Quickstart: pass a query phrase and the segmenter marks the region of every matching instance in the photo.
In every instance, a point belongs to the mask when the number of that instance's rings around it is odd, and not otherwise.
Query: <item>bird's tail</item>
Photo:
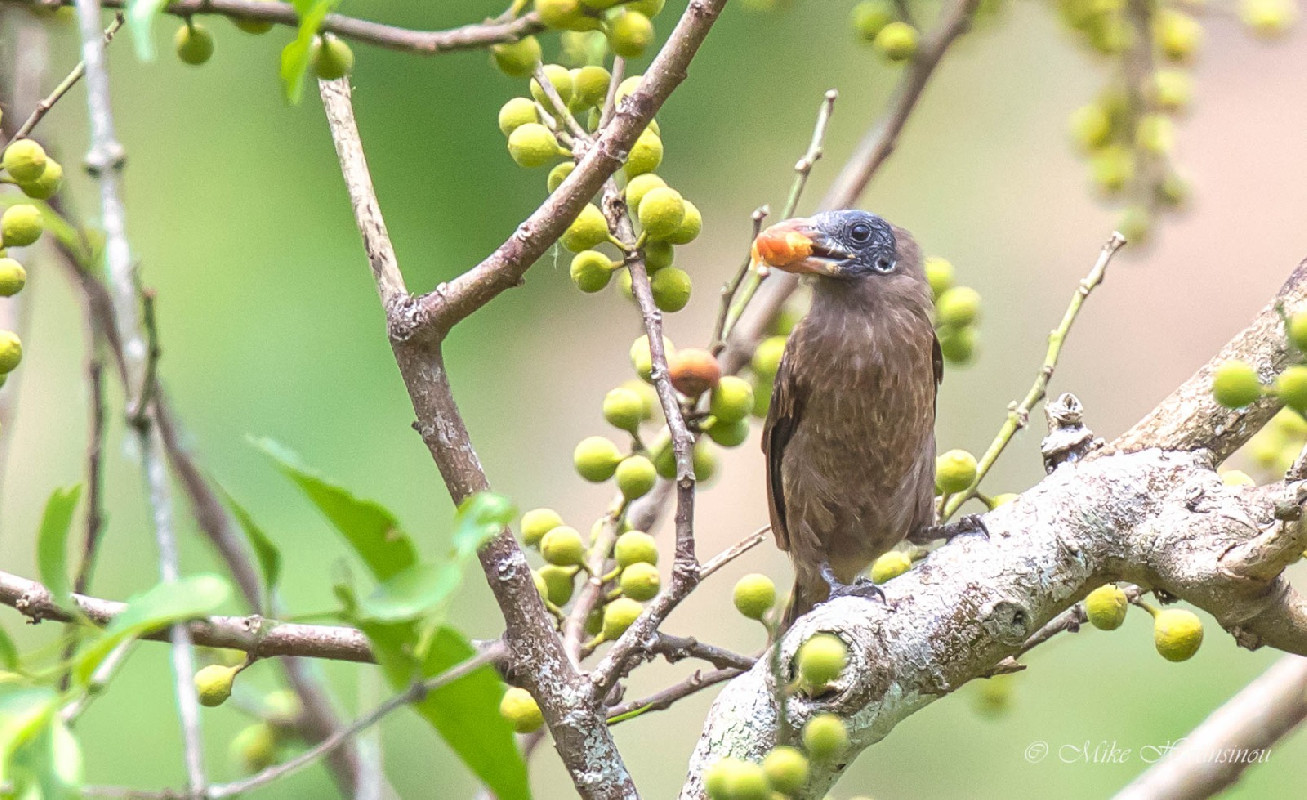
[[[810,611],[817,605],[827,599],[827,585],[819,578],[815,581],[805,581],[800,574],[796,578],[780,628],[780,633],[788,630],[797,619]]]

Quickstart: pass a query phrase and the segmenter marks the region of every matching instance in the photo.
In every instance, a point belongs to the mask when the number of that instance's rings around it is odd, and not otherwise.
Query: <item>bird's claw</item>
[[[988,540],[989,532],[982,516],[978,514],[968,514],[951,523],[924,527],[908,538],[912,543],[921,545],[940,540],[948,542],[962,535],[978,533]]]
[[[858,576],[851,584],[846,584],[840,581],[835,575],[829,564],[822,564],[821,574],[829,588],[829,599],[833,600],[841,597],[856,597],[868,600],[877,600],[887,603],[884,591],[867,576]]]

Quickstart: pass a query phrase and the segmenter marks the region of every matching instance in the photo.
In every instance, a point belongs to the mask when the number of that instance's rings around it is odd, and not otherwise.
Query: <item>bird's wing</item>
[[[767,463],[768,476],[767,492],[772,531],[780,549],[787,552],[790,548],[790,538],[785,522],[785,505],[782,463],[785,448],[797,427],[802,408],[803,392],[792,368],[790,358],[791,350],[787,348],[779,364],[767,417],[762,435],[762,447]]]

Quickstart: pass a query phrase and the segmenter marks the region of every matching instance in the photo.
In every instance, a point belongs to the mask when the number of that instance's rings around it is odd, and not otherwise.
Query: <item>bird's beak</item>
[[[755,262],[796,274],[817,274],[831,276],[840,274],[840,266],[852,256],[834,242],[809,218],[794,218],[773,225],[760,233],[753,243],[752,254]]]

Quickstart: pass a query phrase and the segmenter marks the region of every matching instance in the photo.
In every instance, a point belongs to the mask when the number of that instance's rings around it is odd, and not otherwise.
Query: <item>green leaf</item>
[[[47,687],[29,687],[11,683],[0,685],[0,786],[10,781],[10,768],[12,757],[15,751],[33,739],[50,718],[56,707],[58,697],[54,690]]]
[[[474,555],[484,545],[496,536],[517,514],[516,508],[508,498],[492,492],[479,492],[466,499],[459,507],[455,519],[455,528],[453,539],[456,558],[462,561]]]
[[[530,792],[525,765],[517,748],[511,724],[497,712],[503,693],[503,686],[496,669],[489,665],[432,692],[413,708],[437,731],[447,744],[499,800],[529,800]],[[474,656],[477,651],[460,632],[442,625],[435,633],[422,661],[416,661],[408,652],[418,633],[417,623],[385,624],[363,623],[361,627],[370,639],[384,672],[393,688],[403,690],[415,680],[433,677]]]
[[[38,569],[42,582],[51,593],[53,601],[62,608],[70,608],[72,589],[67,572],[67,539],[76,507],[80,498],[82,488],[80,484],[65,489],[55,489],[46,505],[38,535]]]
[[[243,506],[238,503],[223,487],[218,486],[226,503],[241,527],[258,561],[264,584],[265,595],[263,605],[264,614],[271,613],[271,600],[278,585],[281,572],[281,554],[276,546]]]
[[[122,642],[177,622],[207,615],[226,602],[232,592],[226,580],[216,575],[205,575],[186,576],[175,582],[158,584],[141,594],[129,599],[126,609],[112,620],[100,635],[83,646],[74,660],[73,677],[79,686],[87,686],[94,671],[108,654]]]
[[[451,595],[461,582],[462,572],[460,563],[448,563],[440,565],[420,564],[403,571],[378,586],[374,592],[360,601],[356,612],[360,619],[379,622],[392,622],[413,619],[426,614]]]
[[[161,10],[170,0],[128,0],[126,5],[127,23],[132,32],[133,40],[138,58],[144,61],[153,61],[156,55],[152,35],[153,23]]]
[[[16,748],[11,759],[15,797],[34,797],[43,800],[70,800],[79,796],[79,791],[83,778],[83,762],[80,746],[68,727],[57,715],[51,714],[44,719],[45,724],[27,741]]]
[[[0,626],[0,668],[12,672],[17,670],[19,663],[19,656],[17,648],[8,633]]]
[[[358,498],[347,490],[330,482],[306,465],[296,453],[272,440],[264,438],[253,440],[254,444],[273,460],[281,471],[293,481],[343,535],[378,581],[384,581],[417,564],[417,551],[409,537],[402,530],[394,515],[378,503]]]
[[[323,20],[339,4],[340,0],[292,0],[300,21],[297,38],[284,48],[281,55],[280,75],[282,79],[287,100],[293,104],[297,104],[301,97],[310,59],[313,40],[320,30]]]

